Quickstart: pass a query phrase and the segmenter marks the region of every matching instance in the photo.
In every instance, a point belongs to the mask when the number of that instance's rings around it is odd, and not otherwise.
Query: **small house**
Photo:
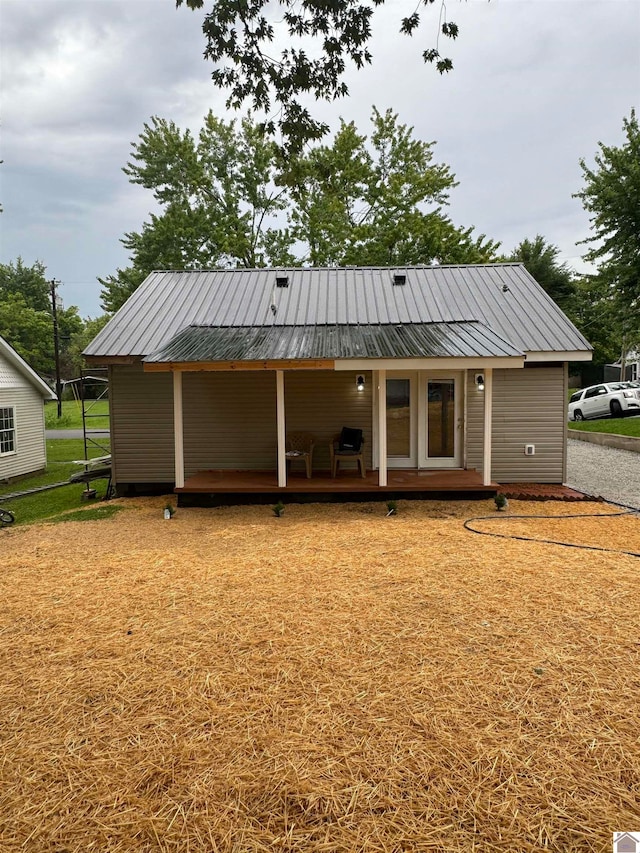
[[[563,483],[566,476],[566,408],[569,362],[591,359],[591,346],[521,264],[389,268],[312,268],[153,272],[88,346],[85,354],[89,362],[109,365],[113,474],[118,494],[174,489],[179,495],[249,493],[388,492],[492,489],[505,482]],[[362,472],[345,464],[334,470],[331,448],[345,427],[362,437]],[[293,432],[313,436],[313,459],[307,475],[303,467],[291,465],[289,436]]]
[[[57,399],[49,387],[12,347],[0,336],[0,480],[8,480],[46,468],[46,451],[44,417],[44,401]]]

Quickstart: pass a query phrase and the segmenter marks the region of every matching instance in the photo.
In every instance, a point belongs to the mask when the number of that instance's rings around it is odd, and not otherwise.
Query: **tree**
[[[542,235],[537,235],[533,240],[525,239],[515,248],[507,260],[522,262],[527,270],[564,312],[571,314],[575,308],[576,292],[576,275],[567,265],[558,262],[559,249],[554,245],[546,242]]]
[[[636,313],[640,310],[640,130],[635,112],[631,110],[630,118],[622,120],[626,140],[621,146],[606,146],[602,142],[598,143],[600,151],[595,157],[595,168],[588,167],[584,159],[579,160],[586,186],[575,196],[581,199],[584,207],[591,215],[592,235],[584,240],[584,244],[593,244],[585,255],[585,259],[599,265],[599,274],[624,300],[627,310]]]
[[[115,311],[152,269],[186,269],[237,266],[255,267],[280,262],[291,240],[273,225],[274,219],[287,203],[287,189],[275,186],[277,148],[248,117],[239,123],[217,119],[209,112],[196,140],[189,131],[183,132],[171,121],[154,117],[133,145],[132,160],[123,168],[131,182],[151,190],[161,212],[150,216],[141,231],[126,234],[122,241],[131,254],[131,267],[101,281],[103,309]]]
[[[203,29],[206,41],[205,57],[216,64],[211,77],[217,86],[229,90],[228,107],[239,108],[249,98],[253,109],[279,118],[268,117],[264,126],[271,134],[278,126],[288,150],[299,151],[305,142],[321,138],[328,130],[327,125],[315,119],[301,103],[300,96],[308,94],[319,100],[331,101],[349,94],[344,75],[349,61],[359,70],[373,61],[369,46],[375,9],[383,5],[385,0],[309,0],[301,4],[286,0],[277,0],[282,12],[267,7],[267,0],[216,0],[204,18]],[[422,52],[423,61],[433,63],[441,74],[453,68],[451,60],[439,53],[439,36],[454,39],[458,36],[459,26],[446,20],[445,0],[440,0],[438,28],[434,46]],[[422,0],[411,14],[400,20],[400,31],[410,37],[421,26],[420,5],[433,5],[436,0]],[[175,0],[178,7],[185,4],[193,10],[202,10],[205,0]],[[280,50],[274,46],[276,42],[286,45]]]
[[[170,122],[155,117],[134,146],[135,156],[125,170],[132,181],[152,190],[162,212],[151,215],[140,232],[127,233],[122,241],[131,253],[131,266],[103,280],[102,303],[105,310],[116,311],[153,269],[193,269],[231,266],[376,265],[485,262],[494,259],[497,245],[483,236],[475,237],[470,229],[457,228],[442,211],[457,181],[447,165],[433,163],[433,143],[414,139],[412,128],[399,123],[397,115],[388,110],[384,115],[373,109],[371,140],[344,121],[331,144],[314,148],[306,155],[281,159],[277,148],[246,118],[238,129],[209,115],[197,142]]]
[[[52,374],[54,370],[54,355],[53,328],[49,290],[49,283],[46,278],[46,268],[38,261],[28,268],[19,257],[15,263],[0,264],[0,334],[29,364],[37,373]],[[60,349],[63,362],[72,336],[82,329],[83,322],[75,305],[67,309],[57,308]]]
[[[303,261],[314,265],[398,265],[483,262],[495,258],[496,245],[482,237],[472,238],[472,229],[457,229],[441,209],[448,204],[449,193],[457,184],[448,166],[432,162],[434,143],[415,139],[412,128],[398,122],[398,115],[389,110],[384,115],[374,108],[372,118],[373,130],[368,144],[367,137],[358,133],[354,123],[342,123],[331,145],[316,146],[307,156],[298,159],[285,177],[291,188],[292,199],[291,230],[298,241],[308,249]]]

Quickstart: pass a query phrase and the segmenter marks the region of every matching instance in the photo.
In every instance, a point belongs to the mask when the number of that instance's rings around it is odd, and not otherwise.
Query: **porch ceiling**
[[[319,369],[325,368],[336,359],[366,359],[515,358],[523,356],[522,352],[481,322],[463,322],[395,325],[389,324],[365,325],[324,325],[249,327],[213,327],[192,326],[185,328],[159,349],[144,359],[147,369],[167,369],[205,363],[213,365],[236,363],[238,369],[264,363],[305,362]]]

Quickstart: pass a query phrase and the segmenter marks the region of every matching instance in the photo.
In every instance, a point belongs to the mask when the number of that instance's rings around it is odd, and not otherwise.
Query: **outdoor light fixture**
[[[364,390],[365,384],[365,379],[364,375],[358,375],[356,379],[356,383],[357,389],[360,392]]]
[[[484,391],[485,385],[484,375],[481,373],[477,373],[475,376],[475,382],[476,386],[479,391]]]

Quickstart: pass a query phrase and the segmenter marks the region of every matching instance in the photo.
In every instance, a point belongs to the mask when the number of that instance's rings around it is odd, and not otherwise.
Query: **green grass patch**
[[[593,432],[620,435],[636,437],[640,437],[640,415],[623,418],[610,418],[577,422],[569,422],[569,429],[584,432]]]
[[[47,402],[45,406],[45,429],[82,429],[83,425],[82,414],[82,405],[80,401],[71,400],[62,402],[62,416],[58,420],[57,413],[57,401]],[[87,429],[109,429],[109,400],[104,400],[85,402],[85,411],[87,416]]]
[[[61,482],[67,482],[71,475],[82,470],[82,466],[72,462],[84,458],[84,444],[81,439],[73,440],[47,440],[47,456],[48,464],[45,472],[16,479],[7,484],[0,484],[0,500],[7,495]],[[75,483],[46,491],[2,501],[2,505],[13,512],[16,517],[15,525],[23,525],[45,520],[70,510],[86,506],[81,497],[86,487],[81,483]],[[105,497],[108,481],[103,479],[94,481],[89,485],[96,490],[98,500]],[[105,454],[98,448],[92,448],[89,457],[93,458]]]
[[[60,523],[70,521],[94,521],[112,517],[119,512],[126,508],[122,506],[113,504],[103,504],[103,505],[91,507],[86,509],[73,510],[49,519],[49,523]]]

